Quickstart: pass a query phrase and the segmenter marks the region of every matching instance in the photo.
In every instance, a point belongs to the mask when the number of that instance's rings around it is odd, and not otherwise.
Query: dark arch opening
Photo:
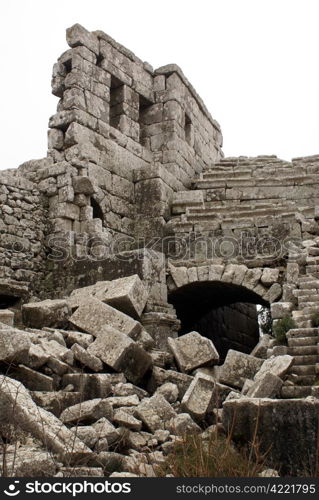
[[[3,309],[5,309],[19,305],[21,300],[20,297],[13,296],[2,294],[0,294],[0,310]]]
[[[222,362],[230,348],[248,353],[252,350],[259,340],[259,329],[257,305],[268,306],[270,305],[254,292],[242,286],[227,283],[211,281],[213,282],[195,282],[181,287],[171,292],[168,300],[176,310],[177,316],[181,323],[180,336],[194,330],[211,339],[219,353]]]
[[[93,209],[93,219],[97,219],[97,218],[102,220],[103,222],[103,214],[102,210],[100,206],[94,198],[91,198],[91,205]]]

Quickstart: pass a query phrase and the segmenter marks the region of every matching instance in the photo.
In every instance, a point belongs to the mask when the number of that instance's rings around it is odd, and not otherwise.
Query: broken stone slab
[[[62,462],[66,464],[90,459],[93,456],[91,450],[70,431],[59,419],[49,412],[36,405],[24,385],[15,380],[5,376],[0,376],[0,411],[1,419],[6,422],[10,422],[41,441],[45,447],[58,454]]]
[[[295,359],[289,355],[282,355],[280,356],[273,356],[266,360],[262,365],[256,374],[254,378],[255,382],[259,380],[263,377],[265,373],[270,373],[278,377],[283,378],[293,364]]]
[[[172,370],[166,370],[160,367],[154,366],[152,372],[151,376],[148,382],[148,389],[150,393],[155,392],[157,388],[167,382],[175,383],[178,388],[179,392],[178,400],[181,400],[192,381],[193,377],[189,375]]]
[[[75,326],[86,332],[91,334],[95,337],[98,337],[105,327],[106,325],[116,329],[120,332],[125,334],[133,339],[137,338],[142,329],[142,325],[130,317],[97,299],[87,297],[85,304],[80,305],[70,318],[70,322]]]
[[[99,40],[96,35],[92,33],[87,30],[82,26],[77,23],[67,29],[66,34],[67,43],[72,47],[83,46],[87,48],[97,55],[99,54]]]
[[[279,474],[296,477],[304,474],[306,470],[314,470],[317,459],[317,452],[319,400],[311,397],[304,399],[275,399],[247,398],[243,397],[239,399],[225,402],[223,408],[223,425],[227,433],[231,431],[233,441],[250,442],[254,441],[259,443],[259,451],[267,454],[267,459],[271,463],[280,464]]]
[[[162,395],[155,395],[148,399],[144,399],[136,409],[136,416],[140,418],[146,426],[152,433],[159,429],[165,429],[166,423],[177,415],[175,411]]]
[[[56,473],[59,466],[60,465],[55,457],[50,453],[34,446],[26,445],[21,445],[19,446],[14,446],[12,452],[8,445],[5,451],[5,458],[0,451],[0,457],[1,461],[0,470],[1,475],[7,474],[10,477],[53,477]],[[5,463],[5,472],[3,469],[2,464]]]
[[[103,417],[105,417],[112,420],[113,416],[113,409],[111,405],[107,399],[96,398],[86,401],[80,403],[69,407],[62,412],[60,416],[61,421],[68,424],[75,423],[84,422],[88,423],[96,421]]]
[[[125,427],[133,431],[140,431],[142,427],[142,422],[129,413],[123,408],[120,408],[114,411],[113,422],[114,422],[120,426],[121,426]]]
[[[14,312],[9,309],[4,309],[0,310],[0,323],[2,323],[6,325],[11,326],[13,327],[14,323],[14,319],[15,315]]]
[[[103,371],[103,362],[97,357],[89,352],[78,344],[77,345],[76,343],[72,345],[71,349],[74,355],[75,359],[79,361],[80,363],[89,368],[93,371],[98,372]]]
[[[67,373],[76,371],[75,369],[71,368],[68,364],[63,362],[56,358],[50,357],[47,362],[47,366],[50,370],[61,377],[62,376]]]
[[[134,318],[139,318],[141,315],[148,299],[149,293],[137,274],[131,276],[110,281],[102,281],[98,282],[94,285],[78,289],[73,290],[69,299],[71,307],[75,307],[84,303],[87,301],[88,296],[95,298]]]
[[[103,469],[100,467],[76,467],[72,466],[74,467],[64,467],[60,468],[59,473],[55,476],[58,477],[80,477],[78,478],[87,477],[103,477],[104,475]]]
[[[259,341],[250,354],[251,355],[258,358],[265,359],[267,358],[267,351],[269,347],[270,341],[272,338],[269,334],[264,334],[260,339]]]
[[[223,365],[221,367],[219,374],[219,381],[224,384],[237,388],[242,389],[244,383],[247,378],[253,379],[258,370],[260,369],[264,361],[264,360],[255,357],[247,354],[236,351],[230,349],[227,354],[226,358]]]
[[[126,407],[130,407],[137,406],[140,402],[139,398],[135,393],[134,395],[126,396],[117,396],[109,397],[108,400],[110,404],[111,404],[113,408],[117,408],[125,406]]]
[[[42,373],[34,370],[26,366],[22,365],[18,365],[12,374],[13,377],[24,384],[30,391],[54,391],[56,387],[55,388],[55,383],[53,378]]]
[[[194,421],[188,413],[181,413],[172,419],[166,424],[166,428],[174,435],[180,436],[184,435],[197,434],[203,431]]]
[[[74,361],[74,355],[72,351],[59,343],[55,340],[46,340],[40,339],[39,344],[43,350],[45,354],[47,354],[49,358],[55,358],[72,366]]]
[[[219,355],[214,345],[210,339],[202,336],[197,332],[191,332],[176,339],[168,338],[168,345],[174,356],[181,371],[184,372],[189,372],[201,366],[218,363],[219,359]]]
[[[150,355],[135,342],[125,334],[110,327],[102,326],[99,335],[94,342],[88,348],[87,352],[101,359],[106,364],[115,370],[123,373],[127,379],[133,383],[139,382],[152,365],[152,359]]]
[[[22,307],[22,316],[23,322],[27,327],[38,328],[48,327],[63,328],[68,325],[68,320],[71,314],[71,309],[68,304],[67,300],[59,299],[54,300],[48,299],[43,301],[25,304]]]
[[[37,344],[31,344],[31,346],[28,353],[28,357],[26,363],[29,367],[33,369],[37,369],[44,365],[49,360],[49,356],[44,350],[41,345]]]
[[[63,411],[70,406],[80,403],[82,399],[82,394],[78,392],[50,391],[32,391],[31,396],[34,402],[39,406],[59,417],[62,412]]]
[[[13,328],[4,325],[0,330],[0,361],[7,363],[17,363],[24,362],[28,357],[28,353],[31,346],[31,342],[30,337],[26,332]]]
[[[200,374],[196,374],[192,382],[188,388],[182,400],[181,405],[183,409],[187,412],[194,418],[198,420],[202,420],[205,416],[211,404],[213,393],[215,386],[215,381],[210,377],[206,375]]]
[[[254,398],[274,398],[279,395],[283,383],[282,379],[270,372],[264,372],[262,376],[257,379],[259,380],[254,381],[250,388],[247,391],[246,396]]]

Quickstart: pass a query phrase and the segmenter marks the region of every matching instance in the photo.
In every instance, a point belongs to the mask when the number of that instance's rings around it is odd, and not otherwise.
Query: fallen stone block
[[[104,439],[106,439],[109,445],[111,445],[115,443],[119,438],[119,432],[115,427],[108,419],[103,417],[93,424],[92,426],[97,434],[99,440]]]
[[[156,394],[160,394],[161,395],[171,404],[176,402],[178,398],[179,394],[179,391],[177,385],[170,382],[166,382],[168,383],[165,383],[157,389]]]
[[[18,365],[12,374],[13,377],[24,384],[29,391],[53,391],[56,389],[55,384],[53,378],[42,373],[34,370],[26,366],[22,365]]]
[[[26,304],[22,305],[22,316],[23,322],[26,326],[34,328],[52,327],[59,328],[63,328],[67,326],[69,318],[71,314],[71,309],[66,300],[56,299],[58,300],[52,300],[48,299],[43,301]]]
[[[152,433],[159,429],[165,429],[166,423],[177,415],[175,411],[162,395],[155,395],[150,398],[142,401],[139,406],[136,407],[136,414],[143,422]]]
[[[14,323],[14,316],[15,316],[14,312],[8,309],[3,309],[1,310],[0,311],[0,323],[13,327]]]
[[[51,357],[50,357],[47,362],[47,366],[56,374],[60,376],[60,377],[67,373],[75,371],[73,370],[75,369],[71,369],[70,365],[61,361],[58,359]]]
[[[189,372],[201,366],[218,363],[219,359],[219,355],[212,342],[212,341],[196,332],[191,332],[176,339],[168,338],[168,345],[174,356],[181,371],[184,372]]]
[[[32,399],[27,389],[19,382],[8,377],[0,376],[0,410],[1,420],[8,421],[27,432],[42,442],[45,447],[58,454],[63,463],[73,463],[88,459],[93,456],[91,450],[68,429],[63,424],[60,420],[52,414],[36,405]]]
[[[66,34],[67,41],[70,47],[84,46],[90,50],[97,55],[99,54],[99,41],[96,35],[87,31],[84,27],[77,23],[67,29]]]
[[[121,382],[126,382],[126,379],[122,373],[106,374],[101,374],[76,373],[74,374],[67,374],[63,376],[62,382],[62,386],[65,387],[72,385],[75,391],[80,392],[83,396],[83,400],[87,400],[91,398],[107,398],[111,392],[111,386]]]
[[[63,467],[59,469],[59,474],[63,477],[80,477],[78,478],[87,477],[103,477],[104,475],[103,469],[100,467],[76,467],[72,466],[74,467]]]
[[[171,420],[166,424],[166,428],[174,435],[180,436],[200,433],[202,430],[194,421],[188,413],[181,413]]]
[[[117,383],[113,388],[113,395],[116,396],[127,396],[136,395],[141,399],[145,397],[149,397],[149,395],[147,391],[130,383]]]
[[[239,442],[259,442],[259,453],[267,453],[267,461],[274,463],[280,468],[279,473],[283,475],[290,475],[296,477],[315,470],[317,458],[319,400],[310,397],[305,399],[263,399],[243,398],[225,402],[223,408],[223,424],[226,432],[231,431],[232,439]]]
[[[109,397],[108,400],[110,404],[111,404],[113,408],[126,407],[130,407],[137,406],[140,402],[139,398],[135,393],[134,395],[126,396],[117,396]]]
[[[60,418],[63,423],[75,423],[84,422],[89,423],[94,422],[98,420],[103,417],[107,417],[108,419],[112,420],[113,416],[113,409],[107,399],[102,399],[98,398],[96,399],[88,400],[67,408],[61,413]]]
[[[43,350],[46,355],[50,358],[56,358],[56,359],[66,363],[72,367],[74,360],[74,355],[72,351],[55,340],[46,340],[40,339],[38,344]]]
[[[71,331],[69,332],[65,332],[66,339],[66,343],[69,348],[71,348],[74,343],[75,345],[75,343],[79,345],[85,349],[87,349],[90,344],[94,341],[94,339],[93,335],[88,334],[80,332],[75,332]]]
[[[96,372],[102,371],[103,369],[103,362],[97,357],[89,352],[78,344],[74,344],[71,348],[72,351],[76,360],[77,360],[82,364],[87,367]]]
[[[31,346],[31,342],[30,337],[26,332],[16,329],[11,328],[6,325],[3,325],[3,328],[0,328],[0,361],[7,363],[18,363],[23,362],[27,359],[29,350]]]
[[[270,335],[266,334],[260,338],[260,339],[258,343],[251,352],[250,355],[251,355],[258,358],[266,359],[267,357],[267,351],[269,347],[270,341],[272,339]]]
[[[219,381],[224,384],[237,388],[242,389],[244,383],[247,378],[253,379],[255,375],[260,368],[264,361],[264,360],[257,358],[247,354],[236,351],[230,349],[227,354],[226,358],[223,365],[221,367],[219,374]]]
[[[74,434],[74,435],[87,445],[89,448],[93,449],[95,445],[98,440],[98,436],[96,431],[95,430],[92,426],[75,426],[70,428],[70,429]]]
[[[50,391],[32,391],[31,396],[34,402],[39,406],[59,417],[62,412],[67,408],[76,404],[80,403],[82,399],[82,395],[78,392]]]
[[[259,380],[263,377],[265,373],[270,373],[278,377],[283,378],[286,373],[288,372],[289,368],[293,365],[294,359],[291,355],[281,355],[279,356],[273,356],[266,360],[258,371],[255,376],[255,381]]]
[[[213,393],[215,386],[215,381],[211,377],[201,374],[197,374],[188,388],[182,400],[181,404],[183,409],[189,413],[192,417],[198,420],[202,420],[205,416],[211,404]]]
[[[179,394],[178,398],[181,400],[193,379],[193,377],[189,375],[182,373],[177,372],[173,370],[166,370],[160,367],[154,366],[152,372],[151,376],[148,382],[148,388],[149,392],[152,393],[156,391],[156,389],[167,382],[175,383],[178,388]]]
[[[94,342],[89,346],[87,352],[101,359],[106,364],[115,370],[123,373],[128,380],[134,383],[139,382],[150,368],[152,364],[152,359],[150,355],[125,334],[110,327],[102,326],[99,335]]]
[[[113,422],[114,422],[120,426],[126,427],[127,428],[133,431],[140,431],[142,427],[142,422],[126,411],[122,408],[120,408],[114,411]]]
[[[70,300],[71,307],[75,307],[84,303],[87,301],[88,295],[110,305],[116,309],[126,314],[135,318],[139,318],[144,310],[149,294],[143,283],[137,275],[133,275],[131,276],[110,281],[104,281],[98,282],[94,285],[78,289],[76,289],[71,293]]]
[[[280,392],[283,382],[281,378],[277,376],[270,372],[264,372],[262,376],[261,376],[255,381],[253,383],[246,393],[247,397],[258,398],[275,398]]]
[[[141,333],[142,325],[133,319],[99,300],[94,298],[87,298],[86,303],[79,306],[77,310],[73,314],[70,319],[71,323],[82,330],[93,335],[94,337],[98,337],[105,327],[106,325],[115,329],[133,339],[135,339]]]
[[[37,369],[44,365],[49,360],[49,356],[44,350],[41,345],[37,344],[31,344],[28,354],[28,357],[26,361],[25,361],[28,366],[33,369]]]
[[[11,453],[10,447],[7,447],[5,454],[5,458],[0,452],[1,463],[0,468],[0,472],[2,475],[7,474],[12,477],[51,477],[56,474],[59,464],[56,459],[52,454],[46,451],[40,450],[36,447],[31,447],[27,445],[20,445],[19,447],[15,446]],[[3,470],[2,464],[5,463],[5,470]]]

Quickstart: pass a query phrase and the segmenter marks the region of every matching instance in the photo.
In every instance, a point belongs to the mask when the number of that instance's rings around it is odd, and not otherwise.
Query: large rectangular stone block
[[[78,328],[97,337],[106,325],[121,332],[134,339],[138,337],[142,329],[142,325],[128,316],[95,298],[90,298],[88,296],[85,304],[81,304],[71,317],[70,322]]]
[[[221,367],[219,374],[219,381],[224,384],[229,385],[233,387],[241,389],[243,386],[246,379],[253,379],[258,370],[260,369],[264,361],[263,359],[256,358],[250,355],[246,354],[236,351],[230,349],[227,354],[226,358],[223,365]]]
[[[176,339],[170,338],[167,339],[168,345],[176,360],[179,367],[182,372],[189,372],[201,366],[208,365],[217,364],[219,360],[219,355],[214,345],[210,339],[202,336],[197,332],[191,332]]]
[[[192,382],[188,388],[182,400],[182,408],[189,413],[196,419],[200,420],[204,418],[206,414],[209,409],[214,394],[215,382],[211,376],[205,375],[201,373],[197,373]]]

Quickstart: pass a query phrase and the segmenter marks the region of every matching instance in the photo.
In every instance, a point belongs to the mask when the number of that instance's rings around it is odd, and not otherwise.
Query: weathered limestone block
[[[81,176],[79,177],[73,177],[72,182],[73,180],[73,185],[74,193],[79,194],[91,195],[95,193],[95,189],[90,178],[86,176]]]
[[[85,304],[81,304],[71,317],[70,322],[78,328],[97,337],[98,337],[103,330],[106,324],[107,325],[121,332],[134,339],[141,333],[142,325],[128,316],[95,298],[87,298],[86,303]]]
[[[58,300],[52,300],[48,299],[40,302],[25,304],[22,307],[22,316],[24,324],[29,327],[36,328],[51,327],[62,328],[67,325],[69,317],[71,314],[71,310],[66,300],[56,299]]]
[[[60,419],[35,404],[26,388],[20,383],[15,380],[4,376],[0,376],[0,411],[1,419],[5,422],[9,421],[41,441],[45,447],[58,454],[61,460],[65,463],[74,463],[85,459],[89,459],[92,455],[91,450],[70,431],[63,424]]]
[[[280,284],[278,283],[274,283],[269,289],[267,293],[264,295],[264,299],[268,301],[269,303],[273,303],[276,300],[281,297],[282,293],[282,288]]]
[[[168,421],[177,416],[175,411],[162,395],[155,395],[148,399],[144,399],[136,409],[136,414],[143,422],[148,428],[152,433],[159,429],[165,429],[165,426]]]
[[[90,353],[85,349],[78,344],[74,344],[71,348],[72,352],[74,353],[74,357],[84,365],[96,372],[102,371],[103,369],[103,362],[97,357]]]
[[[176,339],[168,338],[168,345],[176,360],[179,367],[182,372],[189,372],[201,366],[215,364],[219,362],[219,355],[214,345],[210,339],[202,336],[197,332],[191,332]]]
[[[293,308],[293,303],[289,302],[276,302],[272,304],[271,305],[271,315],[273,320],[282,318],[290,314]]]
[[[55,391],[55,384],[53,378],[42,373],[34,370],[21,364],[20,363],[13,373],[14,378],[22,382],[29,390],[34,391]]]
[[[103,417],[99,419],[99,420],[92,424],[92,427],[95,431],[97,433],[98,439],[107,439],[108,444],[111,445],[118,440],[120,435],[118,430],[115,427],[107,418]]]
[[[250,354],[255,357],[259,358],[266,359],[267,355],[267,349],[268,351],[270,341],[272,338],[269,334],[264,334],[260,339],[258,343],[254,348]]]
[[[70,428],[70,429],[74,434],[76,436],[90,448],[93,449],[95,444],[98,440],[98,437],[96,432],[93,426],[75,426]]]
[[[122,408],[118,408],[120,409],[115,410],[114,414],[113,421],[120,426],[126,427],[127,428],[133,431],[140,431],[142,427],[142,422],[126,411]]]
[[[152,359],[150,355],[135,342],[123,333],[113,328],[102,326],[98,336],[94,343],[89,346],[87,352],[101,359],[105,363],[116,371],[123,372],[127,379],[134,383],[138,382],[150,368],[152,364]]]
[[[280,356],[273,356],[265,361],[264,362],[256,374],[254,380],[257,381],[264,377],[264,373],[270,373],[278,377],[283,378],[293,364],[295,359],[289,355],[282,355]]]
[[[280,392],[283,383],[282,379],[270,372],[265,372],[258,380],[254,381],[246,393],[246,397],[259,398],[275,398]]]
[[[130,383],[117,383],[113,388],[113,395],[116,396],[127,396],[136,395],[141,399],[149,396],[148,392],[141,388],[134,385]]]
[[[62,382],[63,387],[67,387],[68,385],[72,385],[75,391],[79,392],[83,395],[83,399],[87,400],[91,398],[106,398],[110,394],[112,385],[122,382],[126,382],[125,376],[121,373],[102,373],[96,374],[80,373],[65,374],[63,377]]]
[[[243,386],[246,378],[253,379],[258,370],[260,369],[264,361],[253,356],[236,351],[230,349],[227,354],[225,361],[220,370],[219,375],[219,381],[224,384],[229,385],[233,387],[241,389]]]
[[[94,399],[88,400],[67,408],[61,413],[60,418],[63,423],[75,423],[84,422],[88,423],[96,421],[103,417],[105,417],[112,420],[113,416],[113,409],[107,399],[96,398]]]
[[[298,399],[264,399],[242,398],[238,400],[224,402],[223,413],[223,424],[226,432],[231,430],[233,439],[242,442],[248,442],[257,441],[260,445],[260,453],[267,453],[267,459],[276,464],[280,465],[280,473],[296,476],[305,474],[305,470],[314,470],[317,458],[316,444],[318,437],[318,422],[319,402],[316,398]]]
[[[156,394],[160,394],[161,395],[171,404],[176,402],[178,398],[179,394],[179,391],[177,385],[170,382],[166,382],[157,389]]]
[[[13,326],[14,324],[14,312],[8,309],[3,309],[1,310],[0,311],[0,323],[2,323],[9,326]]]
[[[125,278],[120,278],[116,280],[110,281],[97,282],[95,285],[74,290],[71,294],[71,300],[73,304],[80,303],[87,300],[88,294],[93,297],[101,301],[110,305],[116,309],[135,318],[140,316],[145,306],[148,299],[148,292],[143,283],[137,275],[133,275]]]
[[[69,332],[64,332],[64,334],[66,338],[66,343],[68,347],[72,347],[72,345],[76,343],[85,349],[94,341],[94,337],[92,335],[80,332],[75,332],[71,331]]]
[[[279,269],[275,268],[264,268],[263,271],[261,278],[261,280],[262,284],[266,286],[270,286],[274,283],[278,281],[279,275]]]
[[[182,399],[186,391],[193,379],[193,377],[189,375],[172,370],[166,370],[160,367],[154,366],[152,372],[152,374],[149,380],[148,389],[150,392],[154,392],[157,388],[167,382],[173,383],[177,385],[179,392],[179,399]]]
[[[97,55],[99,54],[99,41],[96,35],[87,31],[84,27],[79,24],[74,24],[73,26],[67,29],[66,34],[67,42],[71,48],[72,47],[82,46],[86,47]]]
[[[212,400],[214,387],[215,387],[215,381],[210,377],[204,374],[198,373],[194,378],[192,382],[186,392],[182,400],[182,408],[190,414],[192,415],[192,417],[198,420],[202,420],[205,416],[210,406]]]
[[[70,406],[80,403],[83,398],[82,394],[78,392],[72,392],[56,391],[52,392],[42,391],[32,391],[31,396],[35,403],[39,406],[59,417],[63,410]]]
[[[26,332],[16,329],[12,328],[7,325],[1,324],[0,327],[0,361],[10,363],[12,362],[17,363],[25,361],[27,358],[29,350],[31,346],[31,341],[29,336]]]
[[[173,435],[180,436],[195,434],[199,434],[202,430],[194,421],[188,413],[181,413],[169,421],[166,425],[166,427]]]

